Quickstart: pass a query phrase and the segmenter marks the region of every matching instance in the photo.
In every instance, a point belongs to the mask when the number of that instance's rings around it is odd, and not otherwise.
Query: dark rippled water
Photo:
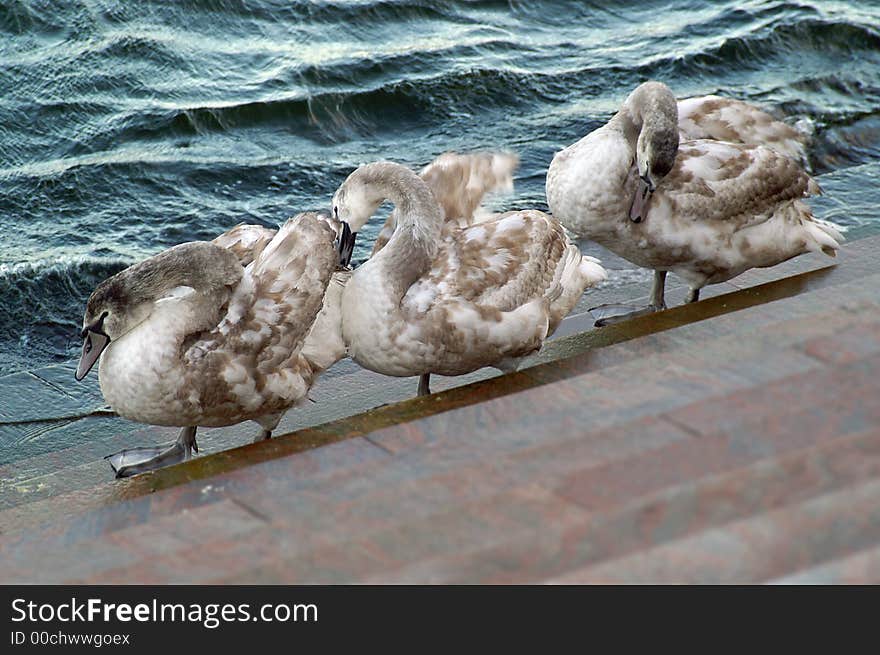
[[[476,2],[247,0],[77,1],[0,1],[0,374],[74,358],[83,303],[96,283],[123,266],[181,241],[210,238],[241,220],[274,226],[299,210],[326,206],[334,189],[357,164],[382,157],[421,166],[446,149],[512,148],[523,157],[515,195],[494,201],[497,208],[544,206],[544,173],[553,153],[606,120],[629,90],[648,77],[666,81],[679,96],[718,93],[756,101],[793,121],[808,117],[817,127],[811,162],[828,195],[816,203],[817,213],[851,228],[850,235],[880,229],[880,2],[859,0],[828,2],[681,2],[547,1]]]

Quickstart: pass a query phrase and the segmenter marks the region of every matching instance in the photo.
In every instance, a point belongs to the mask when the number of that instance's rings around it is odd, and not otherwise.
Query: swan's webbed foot
[[[429,380],[430,382],[430,374],[422,374],[419,379],[419,383],[417,397],[425,396],[430,395]]]
[[[665,304],[659,306],[651,304],[646,306],[641,306],[622,304],[603,304],[588,310],[595,320],[594,327],[601,327],[618,323],[634,318],[647,315],[662,310],[666,308]]]
[[[667,271],[654,271],[651,300],[647,306],[637,306],[622,304],[605,304],[587,310],[596,319],[594,327],[602,327],[649,314],[666,309],[666,305],[664,296]]]
[[[196,427],[183,427],[176,441],[169,445],[152,447],[143,447],[126,449],[106,457],[118,478],[128,477],[140,473],[160,468],[189,459],[193,452],[198,453],[198,446],[196,440]]]

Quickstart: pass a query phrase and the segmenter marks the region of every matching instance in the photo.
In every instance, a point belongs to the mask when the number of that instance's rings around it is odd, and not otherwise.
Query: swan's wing
[[[434,304],[447,300],[462,300],[503,312],[512,310],[534,299],[546,297],[551,301],[562,292],[558,286],[570,244],[562,226],[553,218],[539,211],[528,210],[507,213],[486,222],[466,228],[447,232],[431,270],[411,287],[402,304],[416,312],[425,311]]]
[[[806,148],[807,136],[795,128],[774,118],[770,114],[751,104],[738,100],[714,96],[704,96],[678,101],[679,125],[680,133],[683,139],[709,139],[753,146],[764,145],[804,165],[807,163]]]
[[[751,147],[708,140],[697,140],[681,144],[673,170],[661,182],[651,201],[649,220],[655,208],[668,201],[671,212],[678,216],[686,216],[695,221],[733,221],[743,227],[767,220],[781,203],[820,192],[818,185],[795,161],[763,146]]]
[[[273,238],[277,231],[258,225],[241,223],[226,232],[215,238],[212,243],[230,251],[237,257],[242,266],[248,266]]]
[[[172,247],[117,274],[112,280],[117,280],[115,287],[125,290],[125,298],[157,297],[156,304],[177,314],[176,329],[187,339],[195,339],[205,331],[215,328],[224,315],[230,298],[244,276],[244,270],[236,257],[225,249],[209,242],[189,242]],[[138,301],[125,300],[134,304]],[[163,293],[155,293],[160,288]]]
[[[192,346],[185,355],[195,361],[210,351],[226,361],[228,376],[239,365],[257,378],[275,373],[282,374],[286,363],[299,356],[299,351],[321,307],[326,288],[337,263],[334,230],[313,213],[305,213],[288,220],[248,266],[230,301],[226,316],[212,333]]]
[[[448,152],[438,157],[420,172],[420,177],[428,184],[444,213],[445,220],[458,226],[466,226],[480,220],[480,206],[488,192],[513,190],[513,175],[519,164],[518,155],[505,152],[482,152],[467,154]],[[390,239],[396,226],[397,218],[395,209],[387,219],[376,241],[372,254],[378,252]]]
[[[471,224],[486,194],[495,191],[513,191],[513,174],[519,165],[519,158],[515,154],[503,152],[482,152],[470,154],[460,154],[449,152],[441,155],[420,172],[420,177],[427,183],[444,212],[446,221],[457,221],[463,226]]]

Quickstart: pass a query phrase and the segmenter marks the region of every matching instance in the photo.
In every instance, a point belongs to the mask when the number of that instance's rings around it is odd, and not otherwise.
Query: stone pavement
[[[749,272],[701,302],[611,327],[561,336],[528,369],[314,426],[265,442],[220,452],[132,480],[79,484],[0,510],[0,582],[189,583],[435,582],[439,583],[592,582],[880,582],[880,290],[880,236],[847,243],[836,267],[823,258],[799,258],[773,269]]]

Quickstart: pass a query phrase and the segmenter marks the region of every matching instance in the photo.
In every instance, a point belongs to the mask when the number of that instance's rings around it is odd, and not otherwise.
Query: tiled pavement
[[[559,339],[552,360],[529,369],[215,455],[132,480],[78,487],[0,511],[0,582],[190,582],[456,582],[880,582],[880,264],[880,237],[847,244],[839,266],[804,272],[828,262],[801,258],[770,271],[752,271],[733,282],[744,289],[610,328]]]

